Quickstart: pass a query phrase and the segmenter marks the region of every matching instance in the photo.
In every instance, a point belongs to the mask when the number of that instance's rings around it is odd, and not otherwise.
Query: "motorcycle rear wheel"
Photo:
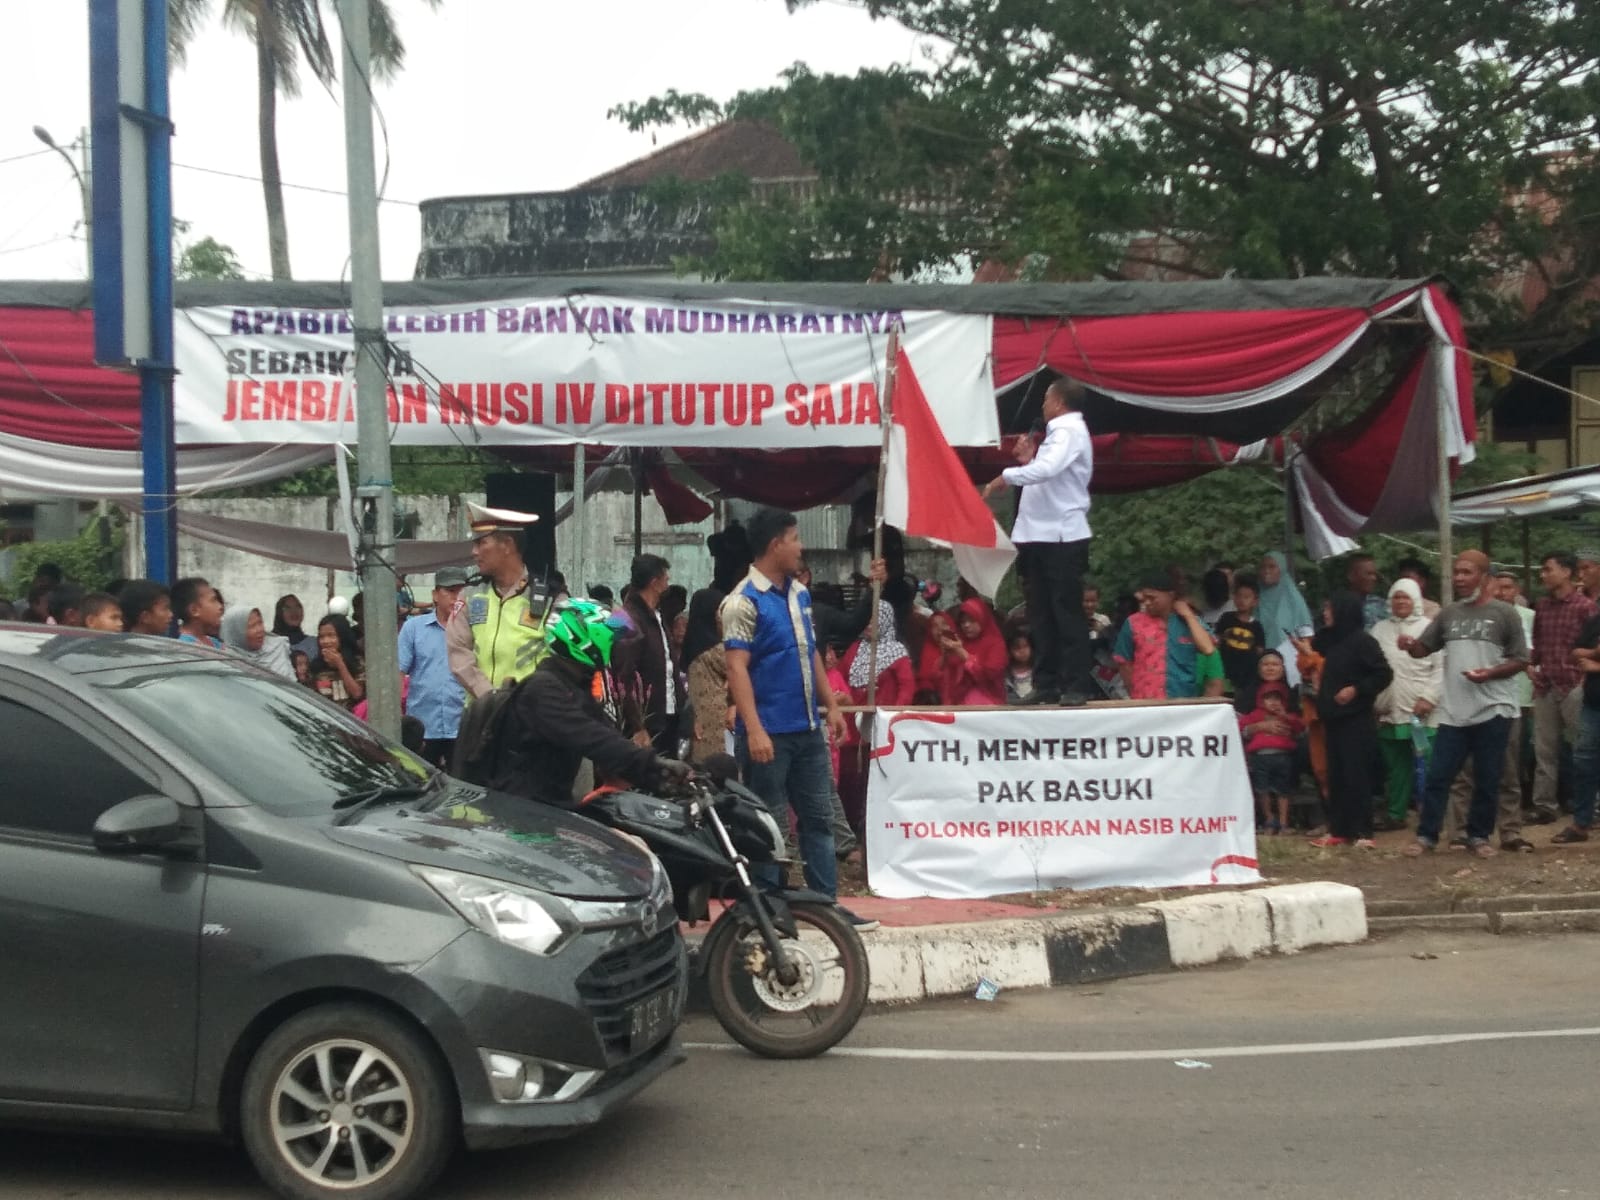
[[[800,967],[800,978],[790,986],[783,985],[770,965],[758,973],[750,970],[768,956],[755,923],[729,909],[709,932],[705,947],[708,994],[714,1014],[731,1037],[756,1054],[778,1060],[817,1056],[838,1043],[853,1029],[865,1008],[869,987],[869,965],[862,939],[833,906],[801,902],[790,905],[801,939],[785,939],[785,945]]]

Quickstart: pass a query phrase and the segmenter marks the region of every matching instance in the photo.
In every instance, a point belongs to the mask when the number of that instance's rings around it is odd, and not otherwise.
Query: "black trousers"
[[[431,764],[448,770],[452,761],[456,741],[455,737],[447,739],[427,739],[423,742],[421,750],[422,757]]]
[[[1034,658],[1035,688],[1047,693],[1078,692],[1087,695],[1092,690],[1089,627],[1083,611],[1083,585],[1088,565],[1089,539],[1057,543],[1024,543],[1020,545]]]
[[[1370,714],[1364,713],[1325,722],[1328,769],[1327,821],[1330,834],[1349,839],[1370,838],[1373,833],[1373,796],[1378,778],[1374,771],[1373,758],[1378,749],[1376,728]]]

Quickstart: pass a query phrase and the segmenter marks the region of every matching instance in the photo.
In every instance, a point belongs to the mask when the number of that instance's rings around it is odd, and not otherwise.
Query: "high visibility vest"
[[[492,688],[497,688],[507,680],[520,680],[530,675],[548,652],[543,627],[531,612],[526,592],[522,590],[503,600],[492,584],[487,582],[465,594],[466,615],[471,632],[478,667],[487,677]]]

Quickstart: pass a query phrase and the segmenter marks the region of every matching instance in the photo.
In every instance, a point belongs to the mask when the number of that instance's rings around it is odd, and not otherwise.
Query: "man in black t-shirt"
[[[1600,616],[1589,618],[1579,631],[1572,654],[1573,660],[1583,672],[1582,681],[1583,700],[1579,715],[1577,738],[1573,753],[1572,825],[1552,838],[1554,844],[1568,844],[1587,841],[1596,816],[1597,793],[1600,789]]]
[[[1233,610],[1222,615],[1215,626],[1214,635],[1223,663],[1224,673],[1236,697],[1253,697],[1259,659],[1266,648],[1264,628],[1255,616],[1259,597],[1259,586],[1256,576],[1245,571],[1235,574],[1233,585]]]

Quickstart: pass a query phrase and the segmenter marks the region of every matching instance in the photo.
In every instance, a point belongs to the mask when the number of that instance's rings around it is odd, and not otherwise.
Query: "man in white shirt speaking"
[[[1047,432],[1036,448],[1032,438],[1018,443],[1019,466],[1008,468],[982,490],[986,499],[1005,486],[1021,486],[1022,492],[1011,536],[1020,553],[1019,567],[1025,578],[1028,616],[1034,649],[1035,692],[1032,703],[1083,703],[1091,694],[1089,631],[1081,602],[1091,533],[1087,518],[1090,502],[1088,489],[1093,467],[1093,448],[1089,431],[1079,410],[1085,389],[1079,382],[1063,378],[1049,384],[1041,406]]]

